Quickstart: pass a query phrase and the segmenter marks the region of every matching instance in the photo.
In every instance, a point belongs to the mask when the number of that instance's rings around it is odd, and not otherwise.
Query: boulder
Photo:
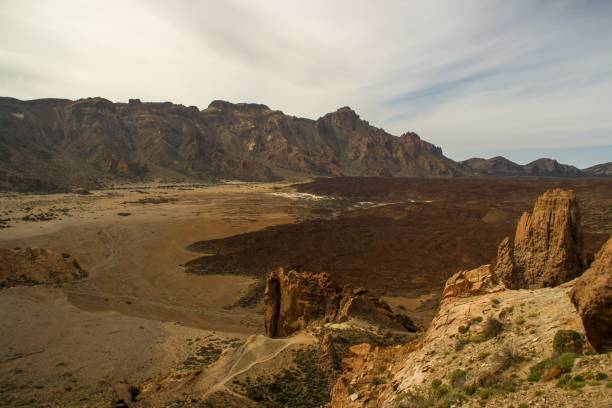
[[[583,322],[587,338],[595,350],[602,353],[612,351],[612,237],[602,247],[591,266],[576,282],[569,295],[572,301],[577,308]]]
[[[451,276],[447,281],[444,288],[442,298],[444,299],[460,297],[467,297],[487,293],[499,288],[497,285],[497,280],[493,272],[491,265],[488,264],[469,271],[460,271]]]
[[[264,294],[264,314],[266,334],[270,337],[283,337],[288,336],[313,324],[324,324],[330,322],[341,322],[351,318],[358,318],[389,329],[416,331],[416,327],[410,318],[406,316],[394,314],[387,303],[372,295],[362,288],[354,289],[348,285],[341,288],[331,281],[327,273],[301,272],[293,269],[289,270],[280,268],[270,273],[268,277]]]
[[[80,266],[77,261],[68,254],[60,254],[52,250],[43,248],[7,249],[0,248],[0,288],[21,285],[48,284],[58,284],[84,278],[88,275]]]
[[[512,246],[508,238],[502,241],[498,250],[498,256],[495,272],[507,287],[514,289],[527,288],[552,287],[576,278],[584,269],[584,263],[582,258],[583,246],[583,239],[580,224],[580,214],[577,200],[574,192],[570,190],[553,189],[546,192],[537,199],[532,214],[524,213],[518,222]]]

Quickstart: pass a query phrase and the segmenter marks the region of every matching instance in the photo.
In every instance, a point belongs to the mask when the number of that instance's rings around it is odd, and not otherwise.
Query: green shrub
[[[431,388],[434,389],[435,389],[439,387],[442,385],[442,381],[439,379],[433,379],[431,383]]]
[[[581,334],[573,330],[558,330],[554,336],[553,345],[553,350],[555,354],[561,354],[569,352],[577,354],[582,354],[584,345],[584,341]]]
[[[464,393],[469,396],[471,396],[475,394],[477,392],[478,388],[476,384],[474,383],[472,383],[464,387]]]
[[[529,408],[529,405],[526,403],[523,403],[519,404],[518,408]]]
[[[571,352],[565,352],[559,356],[554,360],[561,369],[565,372],[569,372],[572,370],[574,363],[575,359],[579,356]]]
[[[451,385],[456,388],[463,386],[466,376],[466,371],[465,371],[461,369],[456,369],[450,373],[449,376],[449,380]]]
[[[486,400],[495,395],[496,391],[494,388],[486,387],[488,388],[483,388],[478,390],[478,394],[482,400]]]
[[[473,318],[470,321],[471,324],[481,323],[483,321],[483,317],[481,316],[477,316]]]
[[[444,384],[441,384],[439,387],[435,388],[434,393],[436,397],[436,398],[440,398],[448,394],[451,390],[451,389],[448,385]]]
[[[459,333],[463,334],[467,332],[469,328],[469,326],[464,325],[460,325],[462,326],[459,326],[458,331]]]
[[[531,382],[536,382],[540,381],[542,373],[540,372],[535,371],[531,371],[527,378],[528,381]]]
[[[515,321],[515,324],[520,325],[524,324],[525,322],[525,320],[523,316],[521,315],[522,316],[518,316]]]
[[[530,368],[530,373],[526,379],[531,382],[536,382],[541,380],[543,372],[547,369],[554,367],[558,367],[563,373],[567,373],[571,371],[574,365],[574,361],[577,357],[577,355],[573,353],[564,353],[554,358],[541,361]]]
[[[599,381],[603,380],[609,377],[608,376],[606,373],[601,372],[597,372],[595,375],[595,379]]]

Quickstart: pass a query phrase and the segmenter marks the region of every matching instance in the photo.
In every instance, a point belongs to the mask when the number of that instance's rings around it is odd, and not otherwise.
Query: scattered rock
[[[570,297],[582,318],[587,338],[597,352],[608,352],[612,350],[612,237],[603,246],[597,255],[595,260],[591,266],[576,282],[570,293]]]

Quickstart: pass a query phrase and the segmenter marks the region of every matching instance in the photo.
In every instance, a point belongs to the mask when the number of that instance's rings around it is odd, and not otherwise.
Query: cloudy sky
[[[612,0],[540,1],[535,0],[491,1],[297,0],[123,1],[1,0],[0,5],[0,95],[28,99],[44,97],[76,98],[99,95],[118,102],[136,97],[148,101],[171,101],[203,108],[216,98],[237,102],[258,102],[294,115],[315,118],[348,104],[364,119],[397,135],[410,130],[441,147],[449,157],[459,160],[475,156],[488,157],[501,154],[522,164],[545,155],[581,167],[612,160]]]

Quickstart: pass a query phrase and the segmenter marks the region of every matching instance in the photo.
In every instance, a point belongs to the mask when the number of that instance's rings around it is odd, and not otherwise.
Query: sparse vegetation
[[[449,375],[449,379],[450,383],[454,388],[458,388],[462,387],[465,382],[466,376],[466,371],[465,371],[461,369],[454,369]]]
[[[485,321],[483,327],[483,333],[486,339],[492,338],[496,336],[503,331],[503,324],[497,319],[493,317],[488,317]]]
[[[553,343],[553,347],[554,353],[559,355],[568,352],[578,354],[582,354],[584,345],[584,341],[581,334],[573,330],[560,330],[555,333]]]
[[[547,359],[540,362],[530,368],[530,373],[527,379],[531,382],[536,382],[542,379],[549,380],[555,378],[564,373],[569,373],[572,369],[577,355],[573,353],[564,353],[551,359]],[[545,378],[542,377],[546,374]]]
[[[265,406],[276,407],[319,407],[325,405],[329,400],[329,388],[326,376],[318,366],[316,349],[295,350],[293,358],[296,367],[285,368],[278,376],[266,378],[259,377],[254,381],[247,378],[246,382],[238,384],[246,395],[252,400]]]

